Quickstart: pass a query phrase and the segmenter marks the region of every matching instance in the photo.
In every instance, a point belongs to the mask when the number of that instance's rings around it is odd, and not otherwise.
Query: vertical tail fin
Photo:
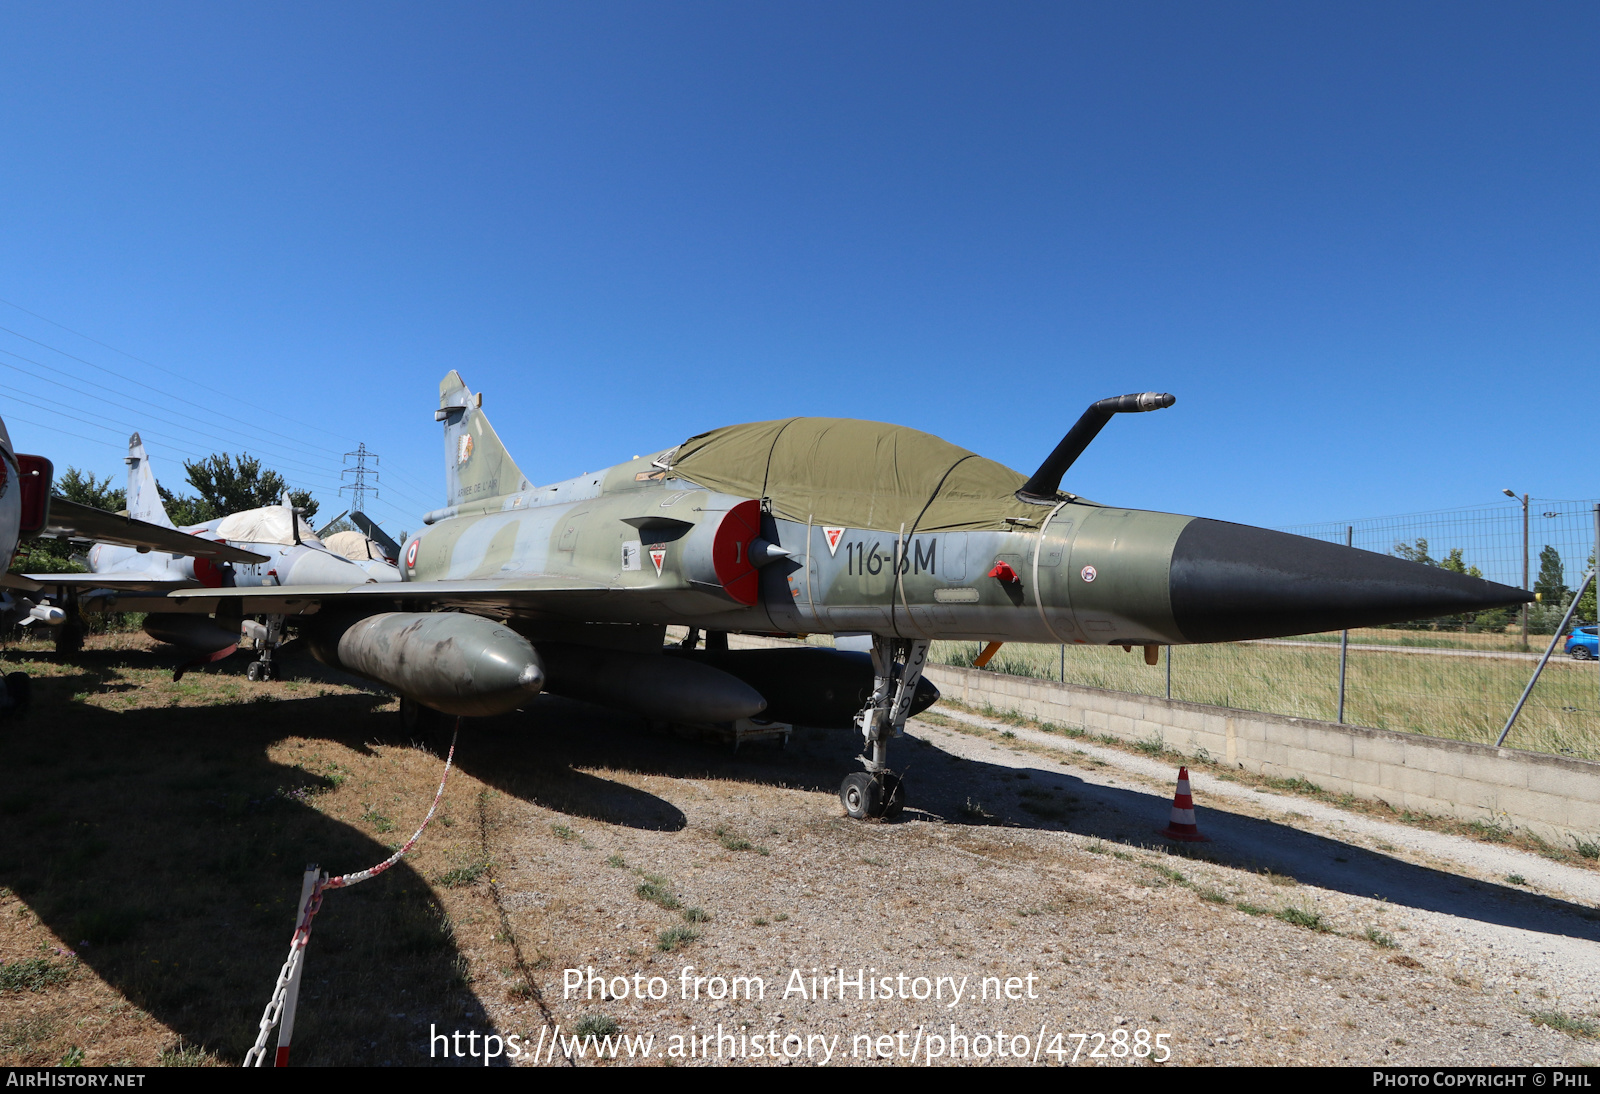
[[[444,423],[445,459],[447,486],[447,505],[459,505],[496,496],[512,494],[528,489],[531,485],[507,452],[482,411],[482,396],[471,393],[457,372],[452,370],[440,383],[440,408],[434,417]]]
[[[135,432],[129,439],[129,451],[125,461],[128,466],[128,478],[126,492],[127,510],[130,517],[168,528],[175,527],[165,510],[161,500],[156,481],[139,434]]]

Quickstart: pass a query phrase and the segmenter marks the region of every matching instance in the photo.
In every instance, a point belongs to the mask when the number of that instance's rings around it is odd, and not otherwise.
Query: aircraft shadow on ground
[[[78,692],[104,690],[111,666],[158,664],[143,651],[102,651],[72,658],[81,672],[35,679],[35,712],[26,720],[0,723],[0,768],[9,774],[0,796],[0,880],[115,990],[196,1045],[237,1060],[248,1047],[286,951],[303,864],[314,859],[337,869],[359,868],[385,859],[391,848],[293,798],[307,773],[267,759],[268,748],[289,733],[357,748],[402,736],[385,694],[344,694],[266,703],[112,711],[72,700]],[[714,778],[832,793],[853,762],[858,741],[850,731],[798,731],[786,751],[760,744],[740,750],[644,729],[639,718],[543,696],[527,713],[466,722],[457,758],[463,770],[505,793],[576,816],[666,832],[686,827],[684,813],[662,797],[584,771],[608,769],[674,778]],[[464,979],[464,961],[424,879],[403,862],[379,880],[332,895],[318,919],[296,1038],[296,1063],[419,1062],[429,1024],[488,1027],[483,1008]],[[1469,879],[1290,827],[1205,806],[1199,772],[1203,827],[1214,843],[1176,850],[1230,866],[1274,872],[1322,888],[1540,933],[1600,941],[1600,916],[1582,905]],[[895,744],[893,757],[911,788],[906,819],[1064,831],[1157,847],[1171,800],[1156,794],[1096,786],[1067,772],[966,760],[909,735]],[[295,678],[347,683],[350,679],[296,664]],[[243,677],[244,661],[238,659],[207,670]]]
[[[309,782],[304,770],[272,762],[266,752],[291,724],[298,730],[330,725],[355,737],[374,720],[378,696],[344,695],[266,703],[110,711],[72,699],[77,692],[102,690],[102,672],[113,664],[150,665],[141,651],[104,651],[71,658],[84,671],[34,679],[34,709],[24,718],[0,723],[0,769],[8,775],[0,792],[0,883],[12,891],[85,964],[124,998],[176,1032],[181,1041],[236,1063],[250,1046],[288,948],[303,869],[308,860],[337,869],[362,869],[389,856],[390,848],[292,796]],[[425,880],[403,861],[378,880],[329,895],[317,919],[301,999],[293,1059],[300,1064],[411,1063],[426,1058],[428,1024],[486,1029],[483,1008],[464,978],[465,962]]]
[[[1016,768],[953,756],[931,743],[908,735],[894,743],[892,757],[908,784],[907,820],[1066,831],[1183,855],[1361,897],[1377,897],[1391,904],[1553,935],[1600,941],[1600,912],[1582,904],[1416,864],[1351,843],[1203,804],[1200,813],[1210,844],[1174,844],[1157,834],[1170,818],[1171,796],[1098,786],[1056,769]],[[544,696],[531,712],[479,722],[471,730],[462,765],[507,792],[527,798],[527,762],[516,757],[537,741],[536,751],[568,768],[608,767],[673,778],[717,778],[832,793],[845,772],[859,769],[853,758],[858,742],[851,731],[798,730],[787,750],[756,744],[733,754],[730,747],[643,730],[639,719]],[[616,806],[605,804],[617,784],[605,779],[575,789],[562,811],[615,823]],[[585,801],[581,792],[591,789],[599,796]],[[1204,771],[1195,773],[1203,791]],[[1286,888],[1284,904],[1295,902]]]
[[[1585,905],[1408,862],[1384,853],[1275,822],[1231,812],[1225,803],[1207,804],[1204,797],[1205,772],[1192,770],[1201,830],[1212,842],[1183,844],[1164,839],[1159,833],[1170,818],[1172,799],[1160,795],[1097,785],[1056,769],[1024,768],[1026,779],[1017,779],[1015,770],[976,763],[984,771],[969,790],[975,800],[980,793],[994,824],[1057,829],[1143,847],[1159,847],[1184,856],[1279,877],[1354,896],[1379,898],[1391,904],[1547,934],[1600,942],[1600,911]],[[1285,904],[1293,904],[1292,890],[1285,890]]]

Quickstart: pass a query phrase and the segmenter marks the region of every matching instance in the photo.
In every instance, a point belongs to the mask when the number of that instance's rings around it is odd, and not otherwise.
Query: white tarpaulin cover
[[[349,530],[332,534],[322,543],[329,551],[355,561],[383,560],[382,551],[369,539],[359,531]]]
[[[300,543],[318,544],[313,530],[303,519],[293,518],[290,508],[282,506],[268,506],[231,515],[222,519],[215,528],[213,535],[232,542],[292,545],[295,541],[291,519],[298,521]]]

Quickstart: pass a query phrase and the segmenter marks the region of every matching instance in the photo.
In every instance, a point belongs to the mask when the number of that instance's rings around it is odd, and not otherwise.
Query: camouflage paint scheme
[[[1113,414],[1170,407],[1172,396],[1148,392],[1094,403],[1030,479],[932,436],[902,427],[840,419],[799,418],[715,429],[666,451],[537,488],[512,460],[482,412],[482,400],[452,371],[439,386],[448,500],[401,549],[402,584],[184,590],[170,595],[207,611],[294,616],[317,658],[396,689],[403,726],[422,730],[430,711],[466,717],[510,712],[543,689],[665,720],[738,725],[761,716],[814,727],[853,725],[863,736],[862,771],[845,776],[839,798],[851,818],[895,817],[905,805],[904,781],[888,765],[888,744],[937,695],[922,673],[931,639],[1142,645],[1149,662],[1161,644],[1263,637],[1438,615],[1523,601],[1524,592],[1398,559],[1218,521],[1099,505],[1057,489],[1063,472]],[[726,633],[871,635],[871,653],[808,649],[728,650]],[[689,626],[686,645],[664,649],[665,627]]]
[[[250,610],[308,614],[335,604],[343,610],[462,610],[506,621],[531,639],[658,651],[665,625],[768,634],[864,633],[905,638],[1100,644],[1155,645],[1304,633],[1328,617],[1394,620],[1523,601],[1522,591],[1344,547],[1195,517],[1106,506],[1063,492],[1039,502],[1017,496],[1025,477],[919,431],[875,423],[811,418],[733,427],[597,472],[536,488],[516,465],[483,414],[482,402],[453,371],[442,380],[436,420],[443,422],[448,505],[423,517],[427,527],[403,545],[403,586],[238,590]],[[943,503],[936,531],[922,531],[918,515],[932,512],[963,466],[976,486]],[[1233,613],[1242,579],[1252,596],[1289,603],[1289,610]],[[708,489],[696,478],[752,484],[743,494]],[[780,460],[776,441],[787,432],[804,440]],[[881,513],[874,526],[852,526],[839,516]],[[214,608],[207,589],[174,594]],[[830,455],[816,446],[836,434],[840,448]],[[852,491],[851,474],[880,485]],[[818,491],[814,480],[829,476],[839,485]],[[700,459],[715,448],[733,458]],[[1293,603],[1304,587],[1314,603]],[[1302,556],[1312,572],[1295,571]]]
[[[671,450],[575,479],[478,503],[459,503],[406,544],[402,565],[407,581],[438,583],[541,580],[555,575],[636,595],[595,598],[585,613],[591,621],[694,625],[711,630],[793,633],[874,633],[914,638],[1147,644],[1186,641],[1173,624],[1165,573],[1177,534],[1191,518],[1098,507],[1078,499],[1033,515],[1038,524],[928,533],[831,525],[825,513],[809,525],[763,512],[759,500],[712,492],[661,467]],[[739,554],[757,536],[788,551],[788,558],[758,569]],[[998,562],[1008,562],[1023,581],[1010,583],[986,576]],[[1095,567],[1092,582],[1080,576],[1085,567]]]

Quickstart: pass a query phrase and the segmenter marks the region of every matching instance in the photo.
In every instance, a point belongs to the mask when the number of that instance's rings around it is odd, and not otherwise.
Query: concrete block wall
[[[929,665],[925,673],[946,696],[980,708],[985,706],[1136,743],[1153,740],[1184,754],[1218,760],[1255,773],[1284,778],[1302,777],[1329,791],[1387,803],[1392,808],[1525,828],[1556,844],[1571,847],[1573,839],[1600,840],[1600,764],[1572,758],[1412,734],[1175,701],[945,665]]]
[[[1574,839],[1600,841],[1600,763],[1455,740],[1182,702],[945,665],[928,665],[926,673],[946,697],[980,708],[985,706],[1134,743],[1157,740],[1166,748],[1279,778],[1303,777],[1328,791],[1386,803],[1393,808],[1527,829],[1558,845],[1571,847]],[[733,644],[744,647],[790,645],[784,641],[737,635]]]

